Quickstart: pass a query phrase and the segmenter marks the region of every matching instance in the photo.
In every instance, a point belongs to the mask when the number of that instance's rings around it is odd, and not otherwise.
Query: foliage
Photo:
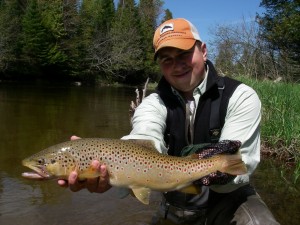
[[[300,161],[300,153],[299,149],[300,145],[300,104],[299,106],[300,98],[299,94],[300,92],[300,84],[282,83],[276,83],[268,81],[256,81],[252,79],[248,79],[242,78],[241,80],[254,88],[257,92],[262,102],[262,136],[263,140],[267,142],[270,147],[274,148],[276,152],[285,151]]]
[[[113,0],[85,0],[81,1],[75,0],[64,1],[58,0],[49,1],[43,0],[16,0],[8,1],[2,0],[0,6],[0,76],[14,77],[45,76],[51,77],[60,75],[76,77],[83,80],[98,80],[107,79],[112,81],[135,82],[144,81],[147,76],[155,80],[158,73],[157,66],[153,61],[152,37],[162,12],[163,0],[140,0],[138,6],[134,0],[120,0],[116,8]]]
[[[163,18],[162,23],[168,20],[173,18],[172,12],[168,9],[166,9],[165,12],[165,16]]]
[[[274,51],[273,56],[281,67],[283,72],[288,73],[290,76],[300,78],[300,70],[299,66],[300,60],[300,0],[261,0],[261,6],[265,8],[266,12],[262,16],[258,16],[261,37],[264,38],[269,45],[269,48]]]
[[[209,50],[215,59],[216,66],[221,74],[231,75],[236,74],[251,77],[264,79],[266,76],[270,76],[270,71],[275,69],[272,65],[272,63],[268,54],[265,50],[264,43],[259,39],[258,32],[258,24],[254,21],[246,21],[244,20],[238,24],[230,25],[217,25],[211,31],[213,39],[211,44],[210,42],[211,49]],[[277,72],[270,78],[275,79],[277,78]]]
[[[270,149],[266,153],[277,157],[277,159],[282,160],[285,164],[282,169],[282,175],[287,176],[288,173],[292,175],[286,180],[290,180],[295,184],[299,182],[300,172],[300,95],[299,97],[300,90],[300,84],[282,83],[276,83],[268,81],[258,81],[254,79],[250,79],[245,77],[238,77],[238,79],[255,89],[261,99],[262,105],[261,137],[264,148]],[[290,168],[290,165],[294,165],[292,174],[285,171]]]
[[[266,0],[262,1],[261,6],[266,8],[266,12],[262,15],[257,15],[256,19],[251,21],[242,20],[240,23],[227,25],[221,24],[217,25],[211,29],[212,37],[211,45],[216,65],[222,74],[232,75],[237,74],[255,78],[277,80],[293,81],[300,82],[299,50],[300,36],[300,8],[299,1]]]
[[[275,49],[289,52],[290,56],[299,62],[300,62],[300,2],[297,0],[262,0],[261,5],[266,8],[266,12],[263,16],[259,16],[260,23],[260,27],[262,31],[262,36],[267,39],[272,46]]]
[[[0,5],[0,77],[22,77],[37,76],[41,77],[46,76],[50,77],[62,75],[84,80],[100,80],[107,79],[113,82],[139,83],[150,77],[152,81],[157,81],[160,75],[158,66],[153,60],[152,38],[157,24],[168,19],[172,18],[172,12],[168,9],[163,10],[164,0],[119,0],[116,8],[113,0],[70,0],[66,1],[56,0],[51,1],[41,0],[1,0]],[[245,21],[237,25],[218,25],[213,29],[214,41],[210,50],[217,67],[224,74],[238,74],[263,79],[278,79],[300,81],[299,54],[299,1],[293,0],[286,1],[278,0],[263,0],[261,6],[266,8],[266,13],[257,17],[257,21]]]
[[[142,33],[140,25],[138,18],[138,12],[134,0],[126,1],[120,0],[118,4],[115,21],[112,26],[110,33],[110,39],[112,47],[111,57],[112,67],[115,74],[117,74],[120,79],[125,80],[132,79],[132,77],[138,74],[142,70],[143,60],[145,59],[145,55],[143,51],[142,40]]]
[[[144,66],[145,72],[153,80],[157,80],[158,68],[155,63],[153,59],[153,44],[152,46],[154,32],[157,26],[157,18],[159,18],[160,14],[160,10],[163,4],[164,3],[160,0],[140,0],[138,6],[140,21],[142,36],[142,48],[145,54]]]
[[[18,57],[20,50],[20,44],[21,22],[21,18],[23,14],[23,6],[21,3],[22,1],[15,0],[11,1],[1,1],[0,6],[0,65],[0,72],[10,71],[14,71],[18,62],[19,57]]]
[[[45,27],[42,22],[42,16],[38,5],[37,0],[29,0],[29,4],[22,21],[23,34],[22,37],[22,44],[23,60],[28,62],[32,66],[33,66],[37,69],[39,69],[41,65],[45,65],[47,62],[46,58],[50,47],[49,44],[49,38],[48,33]]]

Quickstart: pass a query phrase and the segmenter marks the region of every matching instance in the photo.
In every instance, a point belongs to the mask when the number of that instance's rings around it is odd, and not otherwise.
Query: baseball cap
[[[158,58],[157,57],[157,52],[161,49],[167,47],[173,47],[178,48],[183,50],[187,50],[192,48],[197,40],[201,42],[200,36],[196,28],[192,23],[185,19],[181,18],[176,19],[172,19],[168,20],[163,23],[156,29],[153,40],[153,44],[155,51],[154,59]]]

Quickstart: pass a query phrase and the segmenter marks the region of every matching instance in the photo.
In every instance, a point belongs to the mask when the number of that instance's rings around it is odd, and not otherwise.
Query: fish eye
[[[51,159],[51,163],[53,164],[57,161],[55,159]]]
[[[40,164],[44,164],[45,160],[44,162],[44,159],[39,159],[36,161]]]

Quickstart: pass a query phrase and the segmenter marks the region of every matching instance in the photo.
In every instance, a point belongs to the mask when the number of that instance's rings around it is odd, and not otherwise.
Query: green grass
[[[262,102],[262,110],[261,135],[263,144],[273,152],[271,153],[279,158],[290,162],[292,161],[295,166],[293,179],[295,184],[300,176],[300,84],[280,83],[276,83],[269,81],[258,81],[245,78],[237,78],[246,84],[254,88],[258,94]]]

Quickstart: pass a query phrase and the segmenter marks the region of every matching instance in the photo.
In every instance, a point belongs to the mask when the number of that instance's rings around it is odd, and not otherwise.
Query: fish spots
[[[68,142],[54,146],[41,153],[37,154],[38,158],[42,158],[46,155],[47,163],[53,163],[59,166],[67,172],[75,168],[84,173],[89,171],[92,160],[98,159],[101,164],[107,166],[109,174],[114,176],[110,179],[118,179],[112,183],[121,181],[122,185],[128,182],[145,182],[150,188],[154,185],[159,188],[164,183],[169,185],[176,183],[177,186],[181,185],[184,179],[191,181],[195,177],[199,178],[204,175],[210,174],[217,166],[220,159],[198,159],[199,156],[191,158],[176,157],[172,156],[159,154],[151,149],[136,144],[136,142],[131,141],[107,139],[79,139],[81,140]]]

